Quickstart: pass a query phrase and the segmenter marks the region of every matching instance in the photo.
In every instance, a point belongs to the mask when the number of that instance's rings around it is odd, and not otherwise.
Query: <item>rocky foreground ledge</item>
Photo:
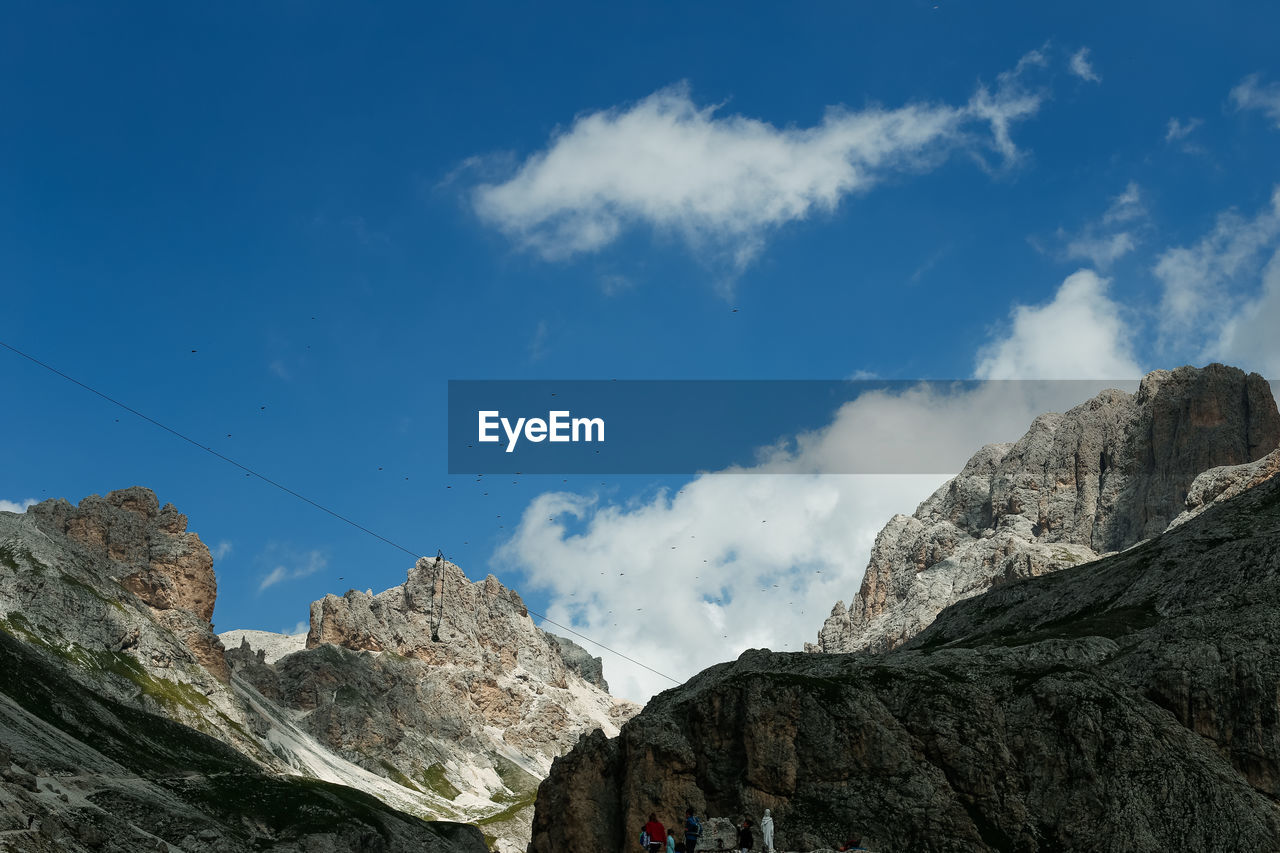
[[[879,851],[1268,851],[1280,849],[1280,714],[1280,478],[1273,477],[1125,553],[1035,578],[1011,582],[947,608],[929,628],[903,647],[878,655],[748,652],[658,696],[612,740],[592,733],[556,764],[538,791],[531,852],[580,853],[629,849],[647,813],[674,814],[689,802],[700,814],[757,816],[772,809],[779,850],[824,850],[855,834]]]

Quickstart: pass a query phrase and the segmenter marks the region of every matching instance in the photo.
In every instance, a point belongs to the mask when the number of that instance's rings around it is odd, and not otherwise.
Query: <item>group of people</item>
[[[641,832],[640,841],[642,846],[652,853],[694,853],[702,833],[701,823],[691,807],[686,809],[682,832],[673,827],[666,827],[657,820],[656,813],[651,813]],[[684,838],[682,844],[677,838]]]
[[[665,827],[657,818],[656,813],[651,813],[640,834],[640,844],[650,853],[695,853],[702,834],[701,823],[691,807],[686,809],[682,833],[673,827]],[[749,818],[744,818],[738,829],[737,846],[741,853],[749,853],[754,846],[755,841],[752,829],[754,822]],[[769,809],[765,809],[760,828],[765,851],[773,853],[773,820]],[[683,835],[683,844],[677,839]]]

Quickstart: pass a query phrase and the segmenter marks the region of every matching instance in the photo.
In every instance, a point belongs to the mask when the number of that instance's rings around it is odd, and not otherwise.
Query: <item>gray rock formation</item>
[[[130,853],[141,851],[201,853],[348,853],[356,851],[391,853],[482,853],[487,850],[481,831],[474,826],[422,821],[388,807],[367,793],[310,779],[276,776],[215,738],[103,696],[69,677],[58,658],[0,631],[0,799],[0,849],[36,853]]]
[[[558,635],[548,633],[547,636],[557,644],[562,659],[568,668],[579,675],[585,681],[606,692],[610,690],[604,677],[602,659],[592,655],[580,646],[568,639]]]
[[[78,508],[62,500],[39,503],[21,515],[0,512],[0,629],[56,655],[68,664],[68,671],[85,686],[114,699],[214,735],[270,766],[272,753],[244,731],[248,718],[226,684],[228,674],[221,645],[209,622],[213,581],[208,552],[196,535],[185,531],[186,520],[169,506],[162,510],[151,491],[136,488],[84,499]],[[188,574],[198,589],[193,593],[180,589]]]
[[[555,757],[569,749],[581,733],[601,727],[611,734],[639,709],[607,695],[586,651],[559,642],[535,627],[519,597],[492,577],[472,584],[454,564],[441,564],[446,617],[435,632],[430,623],[435,562],[426,560],[410,571],[406,584],[376,596],[354,592],[316,602],[310,640],[258,632],[231,632],[236,643],[227,651],[209,622],[217,589],[208,548],[187,528],[187,519],[146,489],[133,488],[84,499],[78,507],[61,500],[39,503],[24,514],[0,513],[0,632],[52,658],[77,685],[100,699],[182,724],[233,746],[264,771],[350,786],[414,816],[476,822],[502,850],[522,849],[527,844],[534,791]],[[189,849],[214,850],[196,837]]]
[[[216,584],[211,553],[195,533],[187,532],[188,519],[170,503],[161,508],[155,494],[146,488],[136,487],[110,492],[105,498],[94,495],[82,500],[76,508],[64,500],[44,501],[29,510],[43,531],[56,538],[66,537],[88,551],[99,566],[107,567],[110,578],[145,602],[166,626],[176,633],[208,671],[225,682],[228,677],[221,644],[212,631],[211,621],[216,597]]]
[[[1210,469],[1197,476],[1190,489],[1186,501],[1186,510],[1172,522],[1171,527],[1181,524],[1217,503],[1232,498],[1280,473],[1280,447],[1256,461],[1236,466],[1222,466]]]
[[[1041,415],[1017,443],[988,445],[974,455],[959,474],[923,503],[912,516],[895,516],[878,535],[860,589],[849,607],[838,601],[810,650],[832,652],[889,650],[916,635],[947,605],[1010,580],[1041,575],[1128,548],[1163,531],[1192,501],[1204,501],[1209,491],[1228,487],[1206,481],[1193,490],[1197,475],[1214,468],[1253,462],[1280,446],[1280,417],[1268,385],[1260,376],[1220,365],[1151,372],[1134,395],[1108,390],[1064,414]]]
[[[1275,697],[1280,694],[1280,478],[1271,478],[1135,548],[1095,562],[1009,583],[954,604],[912,641],[881,655],[748,652],[658,696],[612,740],[593,733],[556,764],[539,790],[531,852],[576,853],[628,849],[644,815],[653,810],[668,821],[689,803],[702,814],[729,817],[774,812],[779,850],[830,848],[854,833],[880,851],[1125,851],[1207,850],[1268,851],[1280,849],[1280,723]]]
[[[406,583],[375,595],[354,590],[313,602],[307,648],[269,663],[247,642],[227,653],[237,687],[251,691],[294,717],[309,736],[324,747],[433,800],[433,813],[477,820],[509,850],[527,846],[534,791],[555,758],[570,749],[582,733],[599,729],[610,737],[639,707],[610,697],[603,688],[599,661],[577,646],[538,629],[519,596],[492,576],[473,584],[454,563],[423,558],[409,571]]]

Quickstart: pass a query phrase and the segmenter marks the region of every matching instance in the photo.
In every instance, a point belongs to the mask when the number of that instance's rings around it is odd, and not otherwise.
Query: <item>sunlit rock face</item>
[[[1226,484],[1193,486],[1198,476],[1214,468],[1255,462],[1280,446],[1280,415],[1266,380],[1223,365],[1152,372],[1134,394],[1108,390],[1064,414],[1042,414],[1017,443],[989,445],[979,450],[956,476],[922,504],[912,516],[895,516],[878,535],[861,586],[849,606],[838,602],[809,650],[830,652],[881,651],[895,647],[921,632],[947,605],[1013,579],[1038,576],[1131,547],[1162,532],[1194,501],[1198,507],[1215,488],[1225,494]]]

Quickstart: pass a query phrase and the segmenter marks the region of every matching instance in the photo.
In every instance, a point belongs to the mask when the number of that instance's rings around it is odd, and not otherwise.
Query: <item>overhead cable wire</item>
[[[416,552],[388,538],[344,515],[298,492],[244,464],[204,444],[107,394],[102,392],[43,361],[1,340],[0,346],[116,406],[169,433],[179,439],[221,460],[299,500],[416,559],[421,556]],[[550,624],[626,661],[677,684],[682,682],[594,639],[526,607],[529,614]]]

